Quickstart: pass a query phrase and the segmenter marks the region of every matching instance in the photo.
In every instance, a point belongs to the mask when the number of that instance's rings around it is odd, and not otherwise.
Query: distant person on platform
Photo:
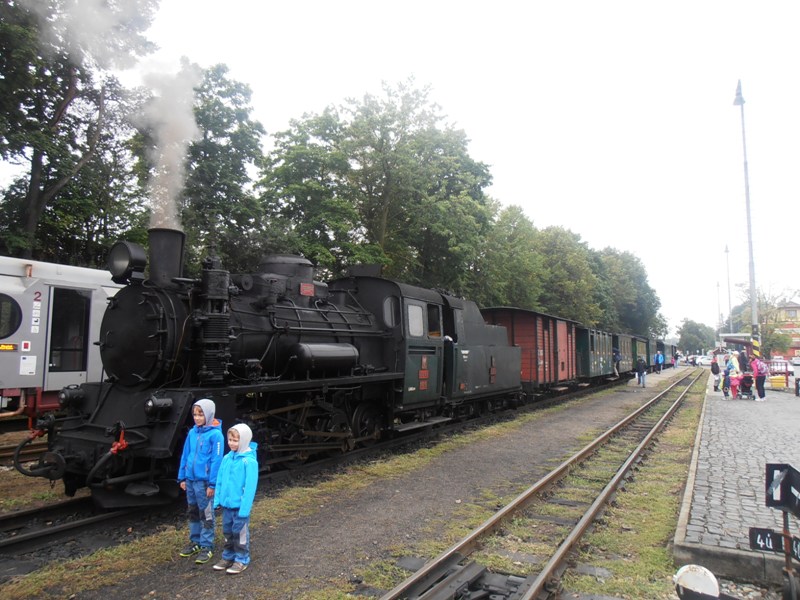
[[[750,370],[750,366],[748,357],[746,352],[742,351],[738,356],[739,370],[742,374]]]
[[[718,365],[717,356],[713,356],[711,364],[711,372],[713,376],[714,389],[715,393],[719,391],[719,386],[721,378],[720,373],[721,373],[719,363]]]
[[[638,382],[643,388],[646,387],[645,383],[647,371],[647,365],[643,358],[639,357],[637,361],[636,368]]]
[[[755,356],[750,365],[754,372],[757,395],[756,401],[765,401],[765,382],[770,372],[768,364],[762,359]]]
[[[664,363],[664,356],[661,351],[657,351],[655,358],[655,366],[656,372],[660,374],[662,370]]]
[[[615,377],[619,377],[619,368],[621,360],[621,355],[618,348],[613,348],[613,365],[614,373]]]

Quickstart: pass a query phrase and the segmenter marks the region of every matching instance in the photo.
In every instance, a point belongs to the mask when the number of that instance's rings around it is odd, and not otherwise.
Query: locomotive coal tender
[[[505,327],[487,324],[474,302],[379,277],[377,270],[365,268],[327,284],[314,280],[314,266],[301,256],[271,255],[252,273],[231,275],[214,255],[204,259],[199,279],[183,277],[183,232],[167,229],[151,229],[148,256],[140,245],[118,241],[109,252],[109,266],[114,282],[124,285],[108,302],[97,339],[105,375],[98,381],[70,385],[59,392],[60,410],[40,418],[32,437],[47,434],[48,450],[35,464],[14,463],[23,474],[63,480],[68,496],[87,485],[99,503],[105,506],[157,502],[177,495],[176,469],[193,402],[205,397],[213,400],[225,428],[241,421],[250,426],[259,445],[259,463],[271,469],[297,464],[316,454],[339,453],[396,433],[511,405],[520,401],[520,348],[511,344]]]

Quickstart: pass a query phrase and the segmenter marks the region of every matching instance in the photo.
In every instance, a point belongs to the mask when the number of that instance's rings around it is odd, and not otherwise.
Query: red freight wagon
[[[506,327],[510,343],[521,347],[522,353],[521,376],[524,391],[532,393],[541,388],[550,388],[576,380],[576,350],[575,343],[577,322],[525,309],[505,307],[492,307],[480,310],[486,321],[491,324],[501,325]]]

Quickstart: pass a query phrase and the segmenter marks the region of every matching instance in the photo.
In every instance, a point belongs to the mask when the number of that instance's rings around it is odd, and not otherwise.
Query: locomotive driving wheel
[[[365,402],[358,405],[354,411],[352,417],[352,430],[360,446],[369,446],[375,444],[379,438],[382,424],[382,416],[380,410],[375,405],[368,402]]]

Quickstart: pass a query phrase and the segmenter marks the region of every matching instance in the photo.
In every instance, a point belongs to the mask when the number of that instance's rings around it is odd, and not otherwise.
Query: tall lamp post
[[[744,105],[745,101],[742,95],[741,80],[739,80],[737,86],[735,99],[733,104],[740,107],[741,113],[744,165],[745,194],[746,206],[749,261],[749,277],[752,333],[753,343],[753,352],[756,357],[761,356],[755,281],[751,223],[748,166],[746,150],[745,125],[744,114]]]
[[[731,290],[730,280],[729,257],[729,251],[727,243],[725,247],[726,261],[727,281],[728,303],[728,332],[733,334],[732,313]]]

